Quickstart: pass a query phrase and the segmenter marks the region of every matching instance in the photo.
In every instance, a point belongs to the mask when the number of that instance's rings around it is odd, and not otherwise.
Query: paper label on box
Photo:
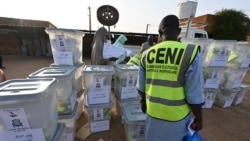
[[[212,79],[207,79],[204,86],[206,88],[213,88],[217,89],[219,87],[220,81],[223,75],[224,74],[220,71],[213,71],[211,78]]]
[[[95,122],[97,120],[103,120],[103,109],[101,108],[97,108],[99,109],[95,109],[93,110],[94,114],[94,118]]]
[[[11,131],[9,130],[14,130],[22,128],[24,129],[26,128],[30,128],[25,112],[23,108],[15,108],[11,109],[4,109],[0,110],[0,114],[2,118],[5,125],[6,130]]]
[[[101,121],[91,122],[90,125],[91,132],[96,132],[105,131],[110,129],[110,121],[108,120],[103,120],[105,121]]]
[[[246,68],[250,67],[250,54],[246,56],[246,57],[242,62],[240,66],[240,68]]]
[[[236,100],[237,101],[233,103],[236,105],[242,102],[243,98],[244,97],[237,97]]]
[[[227,46],[222,46],[220,49],[219,53],[218,53],[212,58],[210,66],[226,66],[227,62],[230,52],[231,51],[229,51]]]
[[[136,136],[139,137],[144,135],[145,133],[145,125],[138,125],[136,129]]]
[[[56,45],[58,50],[61,51],[66,51],[67,50],[66,47],[67,49],[67,44],[65,38],[65,36],[63,35],[57,35],[55,36],[56,40]]]
[[[95,75],[94,77],[93,75],[93,82],[91,86],[90,87],[91,91],[93,89],[96,90],[94,89],[99,89],[103,88],[104,84],[104,78],[100,76]]]
[[[135,86],[131,86],[129,87],[122,87],[121,94],[121,99],[134,98],[136,98],[138,93],[138,92]]]
[[[100,89],[102,90],[96,91],[89,91],[88,94],[88,100],[89,104],[94,104],[105,103],[109,103],[110,97],[109,98],[110,90]]]
[[[238,74],[237,72],[237,75],[232,85],[232,88],[237,88],[241,86],[243,79],[245,75],[245,73],[243,73],[239,72]]]
[[[205,95],[205,99],[208,100],[213,100],[213,97],[214,93],[212,92],[207,92]]]
[[[203,108],[211,108],[213,104],[214,101],[212,100],[206,99],[205,101],[205,105],[204,103]]]
[[[127,79],[126,84],[127,88],[129,86],[135,86],[136,77],[132,75],[128,75],[126,81]]]
[[[0,137],[1,141],[46,141],[44,135],[43,130],[42,128],[38,128],[36,129],[28,129],[21,131],[14,131],[0,132]]]
[[[55,51],[54,53],[53,51],[53,56],[55,64],[62,65],[73,65],[73,63],[72,52],[66,51]]]
[[[227,99],[224,105],[223,108],[230,107],[235,97],[236,93],[235,93],[231,94],[231,95],[228,100]]]

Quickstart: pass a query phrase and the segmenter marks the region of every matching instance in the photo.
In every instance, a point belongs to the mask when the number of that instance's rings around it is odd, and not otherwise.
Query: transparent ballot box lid
[[[82,73],[85,74],[92,74],[96,73],[109,74],[113,74],[114,72],[114,70],[112,66],[102,65],[86,65],[83,69]]]

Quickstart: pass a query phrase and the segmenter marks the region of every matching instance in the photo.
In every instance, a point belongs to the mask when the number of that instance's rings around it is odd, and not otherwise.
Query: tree
[[[216,16],[215,19],[212,29],[212,35],[214,39],[221,39],[230,40],[245,41],[249,29],[247,24],[249,20],[248,16],[241,11],[239,11],[232,9],[222,9],[222,10],[215,13]]]

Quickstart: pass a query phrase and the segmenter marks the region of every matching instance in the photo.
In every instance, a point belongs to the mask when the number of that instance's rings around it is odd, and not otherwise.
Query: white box
[[[206,66],[205,61],[208,51],[209,48],[208,47],[215,41],[212,39],[206,39],[198,38],[194,39],[188,38],[183,38],[180,40],[184,43],[191,44],[200,45],[200,49],[202,54],[203,62],[203,66]]]
[[[217,95],[215,99],[214,104],[215,105],[222,108],[227,108],[231,106],[234,99],[236,95],[240,90],[240,88],[232,89],[225,89],[221,88],[219,93]]]
[[[138,92],[136,88],[136,84],[138,75],[138,66],[132,65],[121,64],[117,64],[116,66],[115,64],[115,76],[114,74],[115,82],[115,94],[116,94],[118,99],[122,100],[124,99],[137,98]]]
[[[240,87],[240,91],[238,92],[237,93],[233,101],[232,105],[237,105],[241,103],[245,96],[246,92],[250,89],[250,85],[242,84]]]
[[[218,89],[204,89],[204,93],[205,103],[203,106],[203,108],[212,108],[215,98],[219,91]]]
[[[82,63],[82,40],[85,34],[81,31],[68,29],[54,28],[46,28],[45,31],[49,36],[50,40],[50,44],[52,49],[53,57],[55,64],[59,65],[63,65],[71,63],[71,65]],[[64,53],[66,54],[63,54],[63,57],[61,57],[57,54]]]
[[[121,124],[124,124],[124,114],[122,108],[123,106],[131,104],[136,104],[140,103],[140,99],[139,96],[135,99],[136,98],[122,100],[116,99],[116,109],[117,115],[120,120]]]
[[[208,52],[206,56],[205,62],[205,66],[218,67],[226,67],[228,62],[228,59],[232,50],[236,44],[237,41],[235,40],[214,40],[210,46],[208,48]]]
[[[95,105],[88,104],[87,97],[85,97],[84,104],[88,117],[88,120],[90,125],[90,129],[92,133],[95,132],[105,131],[110,129],[111,111],[113,103],[110,98],[110,102],[105,104],[93,104]]]
[[[123,111],[125,119],[124,129],[126,134],[126,141],[129,141],[139,139],[143,139],[145,137],[146,123],[146,114],[143,113],[141,109],[141,104],[131,104],[127,105],[124,105],[122,109],[123,109]]]
[[[204,67],[203,70],[204,78],[205,82],[204,84],[204,88],[211,89],[218,89],[223,77],[224,73],[226,69],[226,67]]]
[[[56,130],[58,121],[58,115],[56,107],[56,98],[54,94],[55,93],[56,79],[54,78],[43,78],[39,79],[16,79],[8,80],[4,82],[0,83],[0,132],[17,130],[25,128],[35,129],[38,128],[42,128],[44,133],[45,139],[47,140],[51,140]]]
[[[227,66],[230,68],[239,69],[248,69],[250,68],[249,63],[250,65],[250,42],[237,42],[233,49],[232,50],[228,60]]]
[[[249,70],[243,69],[237,69],[231,68],[227,68],[224,73],[223,76],[222,80],[220,84],[220,87],[227,89],[231,89],[238,88],[240,87],[245,76],[247,71]]]
[[[86,65],[83,69],[82,73],[83,79],[83,83],[85,90],[86,95],[88,95],[87,99],[89,104],[100,104],[109,103],[111,90],[111,84],[113,72],[113,68],[112,66],[102,65]]]
[[[45,67],[38,70],[32,73],[28,76],[29,79],[36,78],[56,78],[57,81],[55,89],[56,90],[55,93],[57,101],[57,104],[58,114],[67,114],[72,113],[74,106],[76,102],[76,96],[73,86],[75,69],[72,65],[72,67]]]
[[[67,115],[59,115],[58,120],[59,122],[64,123],[66,127],[66,131],[63,136],[65,136],[63,137],[67,140],[65,141],[74,141],[75,137],[76,129],[76,117],[77,113],[78,103],[76,103],[74,107],[74,109],[72,113]]]
[[[74,76],[75,81],[73,83],[74,88],[73,86],[73,88],[76,92],[77,94],[81,92],[83,88],[82,85],[82,70],[85,64],[84,62],[81,63],[73,65],[58,65],[54,64],[54,63],[49,66],[52,67],[74,67],[75,69],[75,78]]]

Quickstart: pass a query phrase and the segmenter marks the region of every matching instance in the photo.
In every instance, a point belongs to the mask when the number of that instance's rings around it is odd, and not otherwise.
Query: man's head
[[[168,15],[164,17],[160,23],[159,28],[159,39],[157,40],[161,41],[168,40],[173,40],[177,41],[178,40],[178,36],[181,30],[179,27],[179,20],[177,16],[173,15]]]

